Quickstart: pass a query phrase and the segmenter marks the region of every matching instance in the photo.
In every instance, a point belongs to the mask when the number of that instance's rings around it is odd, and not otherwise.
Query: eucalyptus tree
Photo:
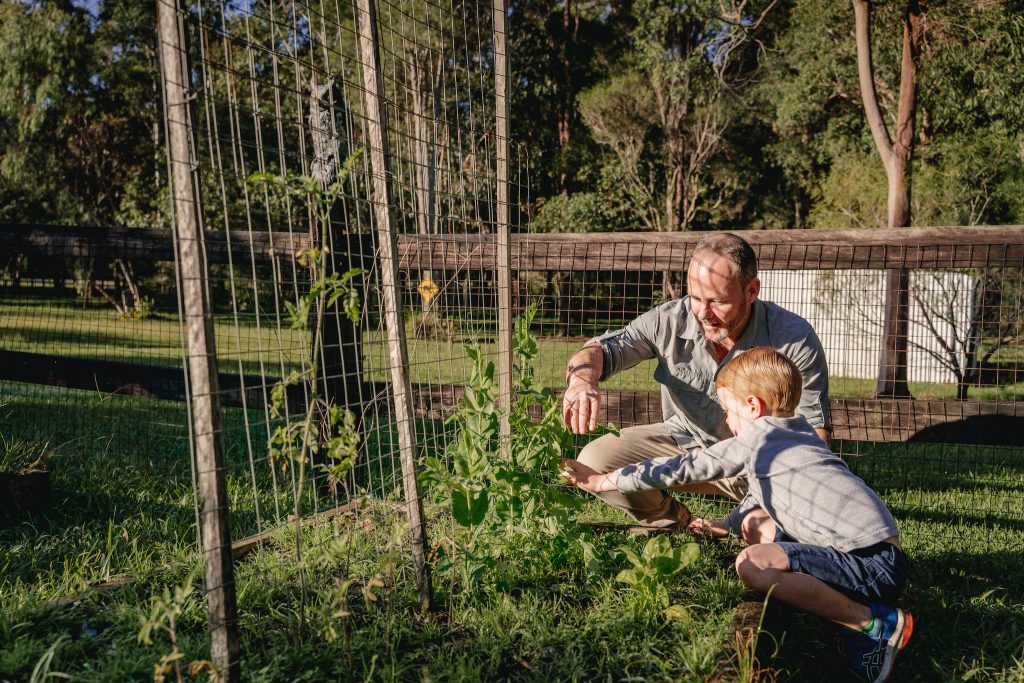
[[[648,231],[674,232],[694,229],[701,215],[713,211],[728,195],[727,176],[713,176],[711,162],[723,146],[725,135],[736,117],[738,96],[751,85],[750,61],[742,58],[744,52],[755,49],[759,30],[775,2],[707,0],[682,4],[663,0],[638,0],[632,8],[636,24],[630,35],[631,47],[615,74],[579,95],[579,108],[592,136],[610,152],[602,173],[621,191],[621,205],[635,222]],[[681,295],[678,274],[664,273],[662,297],[671,298]]]

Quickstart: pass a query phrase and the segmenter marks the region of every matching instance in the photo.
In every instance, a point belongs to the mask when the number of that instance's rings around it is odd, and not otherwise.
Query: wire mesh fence
[[[366,47],[360,44],[360,7],[333,2],[215,2],[196,4],[180,15],[189,62],[194,173],[203,209],[205,280],[211,306],[232,538],[252,537],[300,518],[336,511],[355,500],[369,501],[369,515],[404,501],[401,424],[396,408],[395,347],[403,345],[417,458],[442,457],[458,428],[449,421],[478,367],[474,355],[497,362],[501,311],[517,316],[536,305],[531,331],[539,343],[531,381],[561,391],[567,359],[588,339],[618,328],[662,302],[686,295],[685,268],[697,236],[638,233],[539,235],[528,232],[529,170],[525,151],[509,152],[508,220],[513,231],[510,292],[499,287],[499,137],[496,131],[495,49],[490,5],[473,1],[377,3],[377,55],[387,168],[375,168]],[[833,446],[891,505],[911,547],[955,547],[969,535],[999,548],[1018,547],[1023,521],[1024,456],[1015,438],[1024,411],[1020,407],[1024,254],[1018,228],[947,229],[887,233],[750,233],[760,259],[763,298],[804,316],[822,341],[830,367]],[[188,452],[188,397],[174,245],[167,230],[12,229],[4,231],[4,315],[0,321],[4,433],[78,444],[84,456],[96,449],[148,450],[175,458]],[[663,414],[652,360],[602,381],[605,420],[623,426],[660,422]],[[882,326],[887,314],[885,270],[907,270],[905,356],[885,354]],[[396,235],[400,330],[387,326],[388,296],[375,177],[385,177],[390,194],[388,226]],[[878,397],[879,370],[896,358],[901,391]],[[330,544],[332,535],[298,536],[300,552]],[[199,494],[194,492],[188,514],[199,520]]]

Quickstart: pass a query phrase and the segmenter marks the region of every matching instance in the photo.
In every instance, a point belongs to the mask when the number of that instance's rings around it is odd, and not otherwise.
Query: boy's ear
[[[744,399],[745,406],[749,411],[752,419],[756,419],[760,417],[768,414],[767,406],[765,401],[759,397],[753,395],[749,395]]]

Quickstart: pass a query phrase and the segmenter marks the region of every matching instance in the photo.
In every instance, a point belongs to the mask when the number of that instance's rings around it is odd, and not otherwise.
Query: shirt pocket
[[[724,410],[717,401],[713,377],[684,365],[676,365],[668,371],[666,385],[676,397],[698,425],[710,433],[715,433],[726,418]]]

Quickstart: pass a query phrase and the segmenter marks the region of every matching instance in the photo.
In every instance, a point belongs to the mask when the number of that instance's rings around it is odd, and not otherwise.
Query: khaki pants
[[[630,464],[642,462],[653,458],[677,455],[682,451],[660,423],[649,425],[623,428],[618,436],[607,434],[593,441],[583,448],[577,460],[602,473],[610,472]],[[690,516],[689,509],[663,490],[649,490],[624,495],[617,492],[596,494],[606,503],[622,510],[638,521],[642,526],[665,527],[688,524]],[[747,486],[743,477],[683,485],[671,489],[689,493],[723,495],[738,501],[746,494]]]

